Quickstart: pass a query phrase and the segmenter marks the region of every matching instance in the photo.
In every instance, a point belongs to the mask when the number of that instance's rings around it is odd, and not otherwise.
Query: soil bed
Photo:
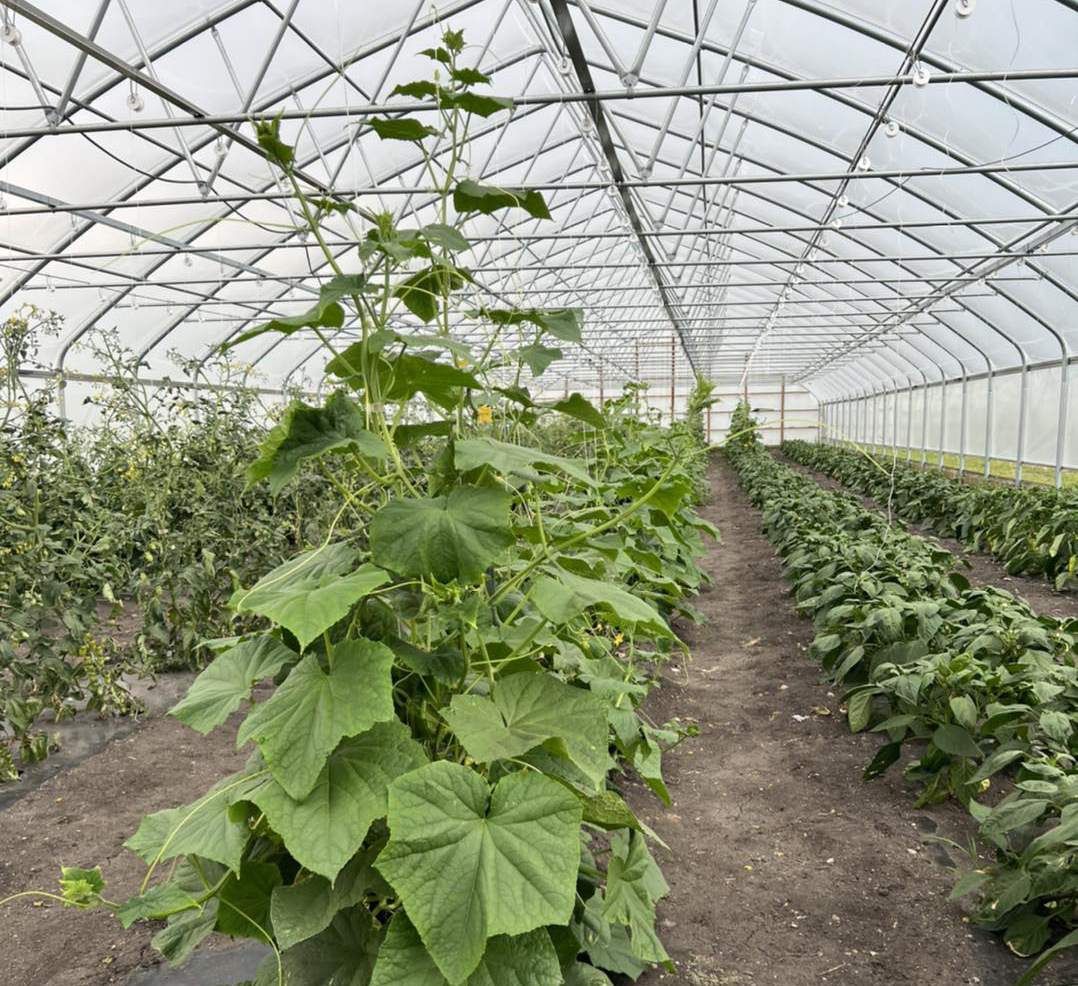
[[[90,722],[85,725],[96,752],[70,760],[62,752],[44,763],[48,775],[0,813],[0,897],[30,888],[56,892],[60,865],[89,866],[101,864],[107,882],[106,897],[121,901],[136,892],[146,869],[140,859],[121,847],[145,813],[193,801],[219,778],[242,767],[248,754],[235,751],[234,738],[241,716],[204,739],[157,709],[137,725],[120,719],[120,735],[108,735],[117,724]],[[39,906],[22,899],[0,909],[0,939],[4,944],[4,968],[0,981],[11,986],[102,986],[127,983],[133,970],[157,965],[159,958],[148,941],[165,922],[136,926],[126,933],[108,912],[78,912],[47,900]],[[0,788],[0,795],[19,791],[21,782]],[[217,949],[232,946],[231,940],[221,937],[212,943]],[[211,977],[205,983],[214,986],[221,980]]]
[[[675,803],[667,810],[642,786],[630,785],[629,799],[671,847],[657,852],[672,890],[660,909],[660,930],[685,983],[694,986],[841,984],[845,986],[1011,986],[1024,968],[997,940],[964,924],[962,907],[946,900],[952,884],[947,852],[928,837],[934,832],[964,843],[971,821],[953,804],[915,811],[912,790],[895,770],[866,786],[859,779],[879,740],[849,734],[836,702],[805,653],[813,631],[794,611],[776,558],[760,531],[760,520],[723,461],[712,466],[713,502],[703,511],[724,533],[705,561],[716,585],[697,599],[711,625],[680,627],[695,656],[687,667],[673,667],[647,707],[655,721],[695,718],[702,732],[666,756],[666,772]],[[144,867],[121,846],[144,813],[194,800],[218,778],[242,766],[246,756],[234,750],[235,720],[205,739],[155,712],[136,728],[45,779],[0,813],[0,895],[31,888],[54,890],[59,865],[102,865],[114,900],[136,890]],[[3,983],[15,986],[104,986],[108,984],[208,986],[235,978],[251,958],[231,951],[226,959],[201,958],[180,976],[150,971],[159,960],[148,944],[156,927],[138,926],[125,933],[111,916],[21,901],[0,910],[0,938],[5,944]],[[1078,961],[1051,966],[1037,986],[1078,983]],[[647,986],[672,977],[654,970],[640,980]],[[231,941],[218,937],[211,947],[229,949]]]
[[[1026,601],[1035,613],[1060,618],[1078,618],[1078,592],[1057,592],[1050,581],[1034,576],[1008,574],[1004,566],[987,553],[968,551],[960,541],[938,535],[925,527],[895,518],[912,533],[937,542],[969,566],[962,565],[959,569],[974,583],[1001,588]],[[858,493],[825,475],[800,464],[780,454],[775,456],[786,465],[804,474],[827,490],[848,493],[856,497],[867,509],[883,514],[887,509],[876,500]]]
[[[723,544],[712,547],[705,564],[716,584],[695,602],[712,621],[707,627],[680,627],[694,659],[652,696],[647,709],[658,723],[676,716],[696,718],[702,731],[666,756],[665,769],[674,804],[666,810],[642,787],[634,786],[629,800],[671,847],[656,852],[672,891],[660,908],[660,932],[684,982],[694,986],[841,984],[845,986],[1012,986],[1025,967],[996,938],[965,923],[962,905],[946,900],[954,883],[948,854],[932,833],[965,843],[974,826],[955,804],[913,809],[914,791],[897,769],[866,785],[860,776],[879,742],[877,736],[850,735],[835,695],[828,692],[806,650],[812,636],[812,624],[795,613],[773,549],[760,532],[760,516],[740,490],[732,469],[719,459],[711,469],[713,499],[703,514],[721,529]],[[1078,961],[1063,956],[1038,979],[1038,986],[1078,983]],[[676,981],[658,969],[641,978],[643,986]]]

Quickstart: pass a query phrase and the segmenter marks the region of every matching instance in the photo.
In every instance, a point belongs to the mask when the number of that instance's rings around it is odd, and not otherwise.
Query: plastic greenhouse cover
[[[1077,11],[1069,0],[922,0],[882,3],[871,0],[693,0],[460,0],[365,4],[304,0],[279,5],[243,0],[163,4],[150,0],[0,0],[4,15],[0,141],[0,316],[28,301],[61,313],[65,330],[40,353],[44,369],[91,375],[99,370],[84,342],[95,329],[110,328],[146,360],[147,376],[176,375],[175,356],[205,361],[221,342],[272,316],[307,306],[327,268],[294,228],[294,214],[269,163],[231,137],[252,133],[244,118],[287,113],[282,127],[306,173],[326,187],[418,224],[435,218],[413,147],[379,140],[362,122],[364,108],[385,103],[394,86],[428,71],[420,54],[447,25],[465,31],[473,63],[494,76],[493,91],[520,99],[513,113],[477,122],[469,150],[471,172],[494,184],[542,186],[555,221],[476,219],[469,265],[518,305],[583,306],[588,312],[584,340],[533,385],[540,390],[592,385],[601,372],[610,393],[631,377],[670,374],[670,339],[675,339],[677,375],[689,368],[718,379],[782,375],[826,398],[870,387],[1071,359],[1078,344],[1078,190]],[[286,340],[262,337],[236,348],[234,358],[264,387],[319,381],[322,358],[316,340],[299,334]],[[326,233],[344,259],[363,227],[333,217]],[[564,101],[585,88],[584,65],[603,100]],[[484,328],[461,321],[461,338],[479,338]]]

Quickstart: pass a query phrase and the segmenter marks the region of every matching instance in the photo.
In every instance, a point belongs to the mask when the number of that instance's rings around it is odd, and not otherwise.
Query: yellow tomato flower
[[[461,357],[457,357],[455,360],[455,365],[459,368],[463,369],[470,365],[470,361],[468,359]]]
[[[624,639],[623,634],[619,632],[613,639],[613,643],[615,647],[619,646],[623,643]]]
[[[493,419],[492,408],[488,405],[484,404],[478,407],[477,414],[479,424],[484,425],[492,424]]]

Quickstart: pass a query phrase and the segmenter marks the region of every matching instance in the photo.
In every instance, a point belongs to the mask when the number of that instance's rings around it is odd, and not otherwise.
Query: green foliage
[[[264,409],[235,366],[222,362],[210,367],[226,385],[217,391],[138,384],[142,364],[109,333],[94,334],[87,344],[107,379],[88,400],[98,421],[78,428],[53,414],[56,392],[52,382],[29,391],[22,371],[35,368],[37,349],[60,329],[57,317],[25,306],[0,326],[4,402],[0,418],[0,677],[6,682],[0,704],[0,778],[17,778],[20,765],[46,756],[50,743],[42,724],[74,714],[76,708],[121,714],[133,708],[122,679],[124,672],[195,666],[205,658],[200,641],[226,632],[253,628],[252,616],[237,622],[223,607],[239,584],[322,532],[330,520],[330,501],[318,492],[331,483],[301,466],[316,453],[332,450],[376,456],[383,446],[346,416],[339,402],[287,416],[270,434],[280,447],[270,485],[245,491],[245,470],[265,437]],[[142,628],[121,640],[113,620],[127,607],[142,615]],[[290,481],[289,495],[272,495]],[[258,462],[249,468],[261,479]]]
[[[739,401],[732,414],[727,438],[725,442],[725,447],[729,454],[734,455],[738,453],[748,452],[762,446],[762,439],[759,434],[759,426],[757,420],[752,417],[749,405],[743,401]]]
[[[964,483],[935,471],[923,471],[896,458],[877,459],[859,450],[792,440],[783,444],[782,451],[796,461],[823,472],[851,488],[889,504],[900,518],[925,526],[938,534],[959,539],[971,550],[988,552],[998,559],[1010,574],[1031,574],[1053,581],[1058,591],[1078,587],[1078,487],[1057,489],[1035,486],[1015,487],[989,483]]]
[[[534,401],[523,384],[547,341],[579,344],[584,314],[575,310],[475,310],[474,277],[455,261],[469,246],[461,222],[521,208],[537,219],[549,215],[541,195],[487,187],[462,176],[461,137],[470,116],[505,111],[509,102],[471,92],[486,78],[458,63],[464,39],[450,30],[427,56],[439,64],[436,77],[398,88],[398,95],[437,102],[419,126],[397,117],[374,125],[380,138],[414,142],[440,191],[439,222],[420,230],[397,230],[390,216],[377,216],[355,251],[361,269],[347,274],[327,251],[326,261],[350,291],[326,295],[300,320],[270,322],[247,335],[310,333],[325,347],[329,374],[343,386],[320,407],[294,402],[262,444],[248,477],[285,495],[311,471],[327,476],[331,520],[318,543],[231,593],[229,605],[242,625],[258,619],[260,628],[217,643],[218,655],[173,712],[203,733],[244,709],[238,744],[255,743],[247,765],[192,804],[147,816],[128,843],[150,866],[139,897],[118,907],[122,917],[168,917],[154,944],[173,962],[182,959],[212,930],[269,941],[274,952],[258,972],[258,986],[330,986],[342,983],[498,986],[609,982],[602,969],[635,975],[667,956],[654,931],[656,902],[668,889],[648,851],[643,826],[607,783],[610,770],[634,771],[667,802],[660,756],[686,732],[650,724],[639,711],[660,665],[678,644],[667,618],[697,615],[687,599],[705,578],[696,563],[713,529],[693,511],[705,489],[698,420],[663,427],[643,414],[635,387],[600,411],[575,394],[553,402]],[[317,203],[305,194],[275,124],[262,124],[259,139],[317,236]],[[451,338],[459,316],[484,324],[489,340],[482,357]],[[348,330],[348,348],[337,349],[336,327]]]
[[[922,787],[918,805],[957,797],[980,825],[980,836],[994,851],[994,860],[962,878],[954,894],[978,893],[977,921],[1002,933],[1009,947],[1019,955],[1036,955],[1055,939],[1073,944],[1078,892],[1073,863],[1078,830],[1078,747],[1072,726],[1078,713],[1078,624],[1037,615],[1004,590],[970,587],[950,553],[865,509],[850,495],[827,492],[758,449],[731,456],[750,498],[762,509],[765,531],[781,556],[800,611],[812,618],[817,632],[811,650],[831,680],[842,686],[852,732],[870,728],[888,737],[864,772],[866,781],[884,772],[910,751],[916,751],[904,774]],[[1001,799],[980,800],[1003,770],[1010,774],[1010,788]],[[795,445],[798,458],[812,458]]]

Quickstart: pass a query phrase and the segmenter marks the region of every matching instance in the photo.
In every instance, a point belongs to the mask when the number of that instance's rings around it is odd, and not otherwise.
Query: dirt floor
[[[671,847],[657,853],[672,891],[660,908],[660,933],[688,986],[738,986],[834,984],[849,986],[1012,986],[1024,967],[994,938],[965,923],[963,907],[946,899],[953,884],[950,855],[932,834],[964,842],[973,829],[967,816],[953,804],[913,809],[914,792],[895,768],[866,786],[860,776],[880,740],[867,735],[850,736],[835,695],[827,691],[805,651],[813,635],[810,623],[794,614],[776,558],[760,530],[760,516],[737,486],[734,472],[721,460],[712,468],[713,502],[703,513],[722,530],[722,545],[713,547],[705,563],[716,583],[696,603],[711,619],[710,626],[681,628],[694,656],[683,677],[671,672],[670,682],[652,696],[647,709],[659,723],[676,716],[698,720],[701,732],[668,755],[665,768],[674,804],[666,810],[644,789],[634,787],[630,801]],[[1078,962],[1061,959],[1037,980],[1040,986],[1078,983]],[[658,969],[640,979],[647,986],[673,978]]]
[[[100,864],[108,882],[105,897],[122,901],[136,892],[145,870],[141,860],[121,847],[145,813],[193,801],[220,777],[243,766],[247,754],[234,751],[234,736],[241,717],[204,739],[160,711],[176,699],[182,679],[169,679],[166,688],[173,694],[138,723],[120,721],[121,733],[115,737],[107,731],[118,724],[96,723],[102,737],[96,737],[93,721],[86,722],[81,741],[96,752],[62,753],[50,759],[44,779],[31,774],[32,786],[0,812],[0,897],[32,888],[56,893],[60,865],[91,867]],[[55,903],[20,900],[0,909],[0,942],[4,943],[0,982],[5,986],[101,986],[127,983],[133,969],[157,964],[158,958],[148,941],[163,923],[123,931],[110,913],[77,912]],[[7,785],[0,792],[9,799],[17,795],[20,785]],[[212,944],[220,949],[232,943],[221,937]],[[216,986],[217,977],[206,981]]]
[[[736,986],[836,984],[847,986],[1012,986],[1023,967],[996,940],[963,923],[963,909],[946,899],[953,882],[947,850],[929,837],[934,833],[962,842],[971,830],[968,818],[953,805],[915,811],[912,791],[895,770],[866,786],[859,779],[879,740],[849,735],[837,703],[806,654],[812,627],[794,613],[773,551],[759,531],[759,516],[738,488],[732,471],[721,461],[712,468],[714,499],[704,512],[724,533],[721,547],[712,547],[706,562],[716,584],[697,600],[711,625],[682,628],[695,657],[686,668],[674,668],[648,705],[658,723],[677,717],[698,721],[701,733],[666,756],[666,770],[674,803],[668,810],[638,786],[629,798],[671,847],[658,853],[672,891],[660,910],[660,931],[687,986]],[[142,872],[140,861],[120,847],[143,813],[193,800],[215,779],[241,766],[230,727],[203,739],[156,711],[137,726],[43,778],[0,812],[0,896],[26,888],[54,889],[58,865],[103,865],[114,899],[134,891]],[[143,971],[155,964],[148,927],[124,932],[109,916],[20,901],[0,911],[0,941],[4,946],[1,986],[100,986],[148,982]],[[234,978],[211,959],[190,970],[184,982],[206,986]],[[1038,986],[1078,984],[1078,963],[1061,963],[1038,980]],[[656,970],[640,980],[647,986],[672,977]]]
[[[1051,582],[1034,576],[1009,575],[1003,566],[989,554],[967,551],[960,541],[938,536],[923,526],[903,522],[910,532],[934,540],[964,561],[968,567],[959,567],[972,582],[1002,588],[1025,600],[1036,613],[1059,618],[1078,618],[1078,592],[1057,592]],[[810,477],[826,489],[850,493],[855,496],[869,509],[884,513],[885,507],[873,499],[856,493],[824,474],[803,466],[784,456],[776,455],[786,465]]]

